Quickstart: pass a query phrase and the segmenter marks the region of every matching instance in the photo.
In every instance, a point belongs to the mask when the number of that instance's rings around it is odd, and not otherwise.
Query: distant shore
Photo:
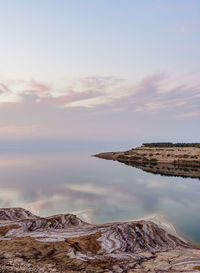
[[[143,146],[134,148],[123,152],[110,152],[100,153],[93,156],[109,160],[116,160],[121,162],[150,172],[163,174],[164,175],[170,175],[188,177],[196,178],[200,178],[200,143],[185,143],[181,145],[181,143],[177,144],[169,143],[154,143],[156,144],[151,143],[147,144],[143,144]]]

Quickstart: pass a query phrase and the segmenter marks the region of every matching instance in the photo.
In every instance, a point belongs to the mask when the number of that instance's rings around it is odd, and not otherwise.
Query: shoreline
[[[156,174],[175,176],[187,177],[196,178],[200,178],[200,147],[147,147],[141,146],[143,147],[138,147],[122,152],[106,152],[93,155],[95,157],[110,160],[118,161],[127,165],[142,169],[142,170]]]

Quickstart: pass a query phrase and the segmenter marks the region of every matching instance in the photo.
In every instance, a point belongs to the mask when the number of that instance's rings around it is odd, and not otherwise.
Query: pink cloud
[[[49,86],[46,85],[38,82],[34,80],[32,80],[30,84],[32,88],[36,89],[36,91],[41,92],[46,92],[50,90]]]
[[[8,86],[2,83],[0,83],[1,90],[0,91],[1,91],[0,94],[1,92],[4,93],[10,93],[10,89],[7,87]]]
[[[72,102],[84,100],[93,98],[98,97],[104,95],[104,93],[102,92],[89,91],[85,91],[83,92],[72,92],[66,95],[58,97],[50,97],[42,99],[42,103],[49,104],[53,104],[64,105],[68,104]]]

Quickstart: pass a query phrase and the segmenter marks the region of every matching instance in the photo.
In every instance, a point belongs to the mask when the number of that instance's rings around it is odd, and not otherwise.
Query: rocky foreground
[[[178,176],[196,178],[200,178],[200,146],[194,147],[188,147],[190,146],[182,147],[178,147],[174,146],[170,147],[155,146],[142,146],[123,152],[112,152],[100,153],[94,156],[101,158],[111,160],[116,160],[126,164],[143,170],[149,172],[172,176]]]
[[[96,273],[111,272],[121,273],[146,272],[200,272],[200,249],[195,247],[181,239],[168,229],[162,227],[151,221],[136,221],[120,222],[97,225],[88,224],[72,214],[65,214],[46,217],[39,217],[21,208],[9,208],[5,209],[0,209],[0,272],[67,272],[71,273],[80,272]]]

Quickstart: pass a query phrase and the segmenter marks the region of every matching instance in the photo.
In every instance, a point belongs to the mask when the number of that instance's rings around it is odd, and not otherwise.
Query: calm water
[[[83,216],[86,220],[98,223],[110,221],[133,219],[156,213],[162,213],[170,221],[174,224],[178,231],[193,240],[200,242],[200,180],[196,179],[172,177],[168,177],[146,173],[141,170],[116,162],[91,157],[90,155],[103,150],[95,148],[87,152],[77,152],[77,148],[58,152],[51,150],[21,151],[20,149],[11,152],[11,150],[1,149],[0,156],[0,207],[10,207],[17,206],[23,207],[43,216],[66,212],[73,212]]]

